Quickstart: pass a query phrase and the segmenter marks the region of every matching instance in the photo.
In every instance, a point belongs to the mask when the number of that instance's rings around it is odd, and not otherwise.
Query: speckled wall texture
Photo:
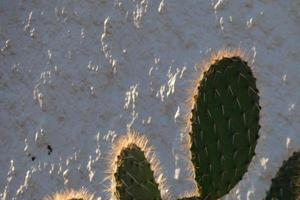
[[[0,198],[4,200],[39,199],[48,194],[64,188],[79,188],[83,186],[100,198],[106,199],[105,158],[113,141],[117,136],[126,134],[127,130],[135,130],[146,136],[154,147],[160,160],[172,194],[176,197],[195,188],[195,184],[191,179],[186,167],[189,163],[188,150],[180,147],[187,136],[182,130],[185,125],[183,118],[190,111],[186,108],[187,92],[196,69],[201,70],[201,62],[209,58],[210,54],[222,48],[241,48],[247,52],[260,91],[261,119],[260,137],[255,151],[256,155],[242,181],[224,199],[262,199],[283,160],[287,159],[293,152],[300,149],[300,55],[300,1],[284,0],[211,0],[203,1],[189,0],[183,1],[159,0],[0,0],[0,184]]]

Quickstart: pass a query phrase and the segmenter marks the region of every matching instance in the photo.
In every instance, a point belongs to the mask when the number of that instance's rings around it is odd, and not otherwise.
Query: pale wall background
[[[107,182],[103,182],[105,175],[105,157],[115,137],[126,133],[128,129],[135,130],[147,136],[150,142],[156,149],[174,198],[194,189],[194,182],[189,179],[189,174],[186,167],[189,161],[186,157],[188,150],[179,147],[186,136],[181,130],[184,124],[182,119],[189,110],[185,106],[186,92],[196,71],[196,65],[209,58],[211,53],[225,47],[235,48],[240,47],[247,52],[257,78],[257,85],[261,94],[260,103],[262,107],[260,137],[256,150],[257,155],[249,166],[249,171],[238,185],[224,198],[233,199],[262,199],[282,161],[286,159],[295,151],[300,149],[300,54],[300,2],[292,0],[189,0],[183,1],[161,0],[0,0],[0,192],[0,200],[21,199],[29,200],[40,199],[45,195],[64,188],[79,188],[83,186],[104,200],[109,196],[104,191]]]

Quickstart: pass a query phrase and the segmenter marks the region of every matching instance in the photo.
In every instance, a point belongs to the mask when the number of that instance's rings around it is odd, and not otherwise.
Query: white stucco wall
[[[211,0],[189,0],[183,1],[161,0],[30,0],[0,0],[0,174],[0,200],[19,199],[40,199],[45,195],[64,188],[79,188],[83,186],[101,198],[106,200],[104,176],[105,157],[115,137],[126,133],[129,128],[146,135],[156,149],[174,198],[193,189],[194,183],[190,180],[186,167],[188,150],[179,148],[185,136],[181,131],[182,119],[188,110],[185,108],[186,92],[195,73],[195,66],[223,47],[235,48],[240,47],[249,53],[251,62],[261,96],[261,129],[255,157],[249,167],[249,171],[241,182],[224,198],[233,199],[262,199],[282,161],[295,151],[300,149],[300,2],[291,0]],[[52,148],[51,154],[48,145]]]

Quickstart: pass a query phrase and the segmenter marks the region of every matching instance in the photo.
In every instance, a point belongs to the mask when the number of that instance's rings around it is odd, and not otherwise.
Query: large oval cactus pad
[[[192,127],[190,135],[191,137],[191,146],[192,160],[195,170],[196,180],[203,199],[215,199],[220,197],[229,192],[239,181],[247,170],[249,164],[255,153],[255,147],[258,139],[259,123],[259,113],[260,109],[258,91],[256,87],[256,81],[250,68],[247,63],[237,56],[231,57],[224,57],[212,63],[201,79],[198,88],[192,113],[191,123]]]

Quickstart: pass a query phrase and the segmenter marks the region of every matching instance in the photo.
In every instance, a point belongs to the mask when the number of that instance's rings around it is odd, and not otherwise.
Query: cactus
[[[115,144],[113,148],[112,160],[110,162],[113,167],[113,172],[111,172],[112,183],[111,187],[111,191],[113,199],[124,200],[129,200],[133,199],[138,200],[158,200],[162,199],[161,191],[165,191],[164,178],[161,177],[160,168],[158,162],[154,156],[152,148],[147,146],[147,138],[140,136],[131,133],[126,136],[122,138],[117,142]]]
[[[190,139],[189,147],[192,155],[193,170],[199,191],[185,193],[180,200],[199,200],[218,199],[228,192],[241,180],[249,165],[254,155],[260,127],[259,122],[259,115],[260,109],[258,91],[256,87],[256,81],[248,64],[242,59],[242,55],[238,52],[221,52],[207,65],[208,69],[204,72],[197,83],[194,98],[191,107],[191,112],[188,124]],[[110,185],[110,194],[112,200],[151,200],[174,199],[168,192],[158,161],[155,157],[154,153],[146,138],[135,133],[130,132],[113,143],[108,165]],[[292,167],[285,167],[287,172],[280,172],[278,178],[274,179],[269,196],[279,197],[283,199],[299,198],[300,191],[299,187],[300,183],[299,177],[300,163],[300,155],[287,163],[297,164]],[[63,200],[91,200],[93,196],[78,197],[74,194]],[[44,200],[58,200],[63,199],[53,195]]]
[[[259,123],[259,113],[260,109],[258,91],[256,87],[256,81],[249,66],[241,58],[241,54],[234,52],[220,54],[210,64],[208,69],[202,76],[195,95],[193,104],[190,122],[191,128],[190,136],[191,140],[190,148],[195,172],[195,177],[202,199],[215,199],[219,198],[230,191],[238,182],[246,171],[251,160],[255,153],[255,147],[258,139]]]
[[[85,189],[83,188],[77,191],[72,189],[71,189],[60,192],[57,192],[51,195],[52,196],[47,196],[42,199],[45,200],[93,200],[95,199],[93,194],[91,194]]]
[[[284,162],[282,166],[279,170],[276,176],[272,181],[271,187],[267,195],[266,200],[278,199],[291,200],[299,200],[300,198],[300,152],[298,152],[293,154],[288,160]]]

